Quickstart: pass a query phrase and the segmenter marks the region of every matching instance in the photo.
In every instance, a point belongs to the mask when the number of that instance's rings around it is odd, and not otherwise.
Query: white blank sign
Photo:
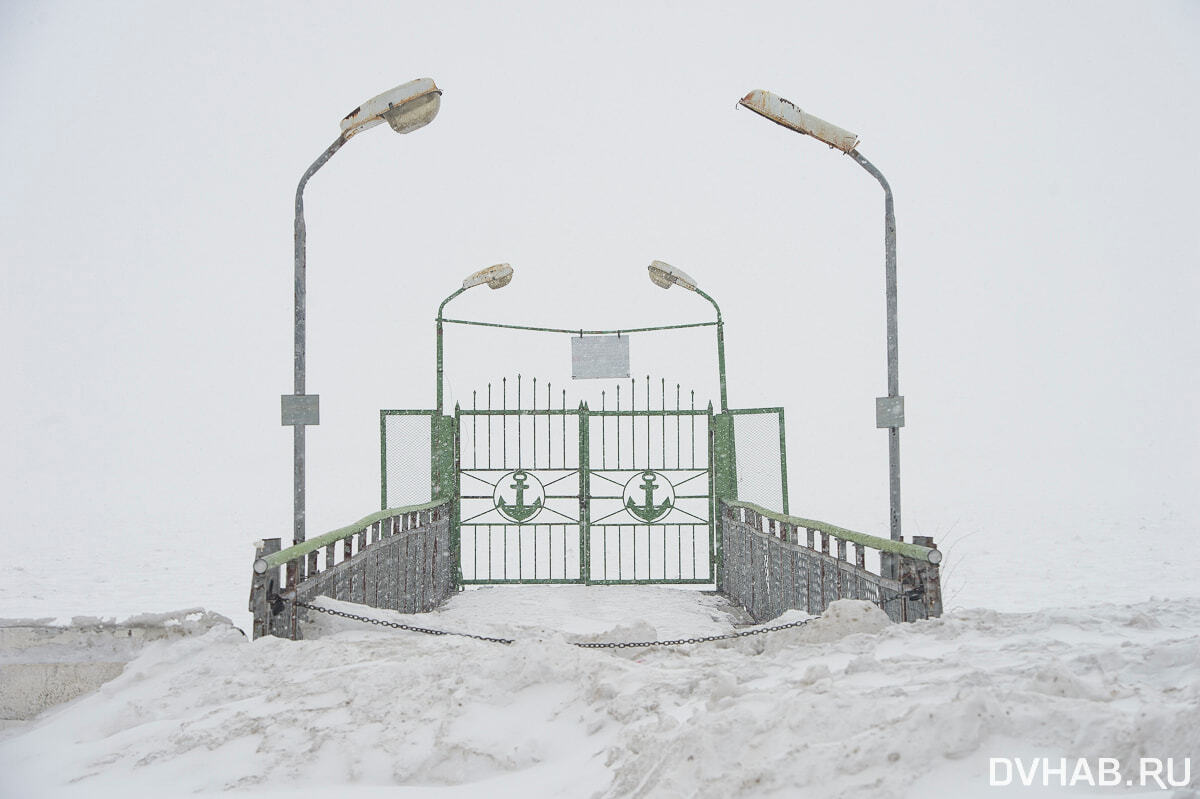
[[[576,336],[571,338],[572,366],[572,379],[625,378],[630,376],[629,336]]]

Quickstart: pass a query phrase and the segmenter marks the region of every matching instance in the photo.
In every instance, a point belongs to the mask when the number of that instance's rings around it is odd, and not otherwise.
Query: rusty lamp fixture
[[[508,263],[500,263],[475,272],[463,279],[462,286],[443,300],[439,307],[436,322],[436,407],[438,415],[442,415],[443,405],[443,310],[449,302],[470,288],[485,284],[492,290],[502,288],[512,281],[513,269]]]
[[[698,287],[695,280],[685,272],[663,261],[655,260],[648,267],[649,279],[657,286],[668,290],[673,284],[698,294],[710,302],[716,311],[717,316],[716,325],[717,329],[718,361],[721,410],[723,414],[727,409],[727,398],[723,330],[723,322],[720,308],[714,299]]]
[[[739,101],[740,105],[786,128],[812,137],[847,154],[880,183],[885,195],[885,274],[888,396],[876,399],[876,427],[889,429],[889,464],[890,538],[901,541],[900,467],[899,458],[899,431],[904,425],[904,398],[899,394],[898,373],[897,287],[896,266],[896,230],[892,192],[888,183],[880,171],[857,151],[858,136],[804,111],[789,101],[765,90],[753,90]]]
[[[365,102],[342,119],[340,135],[304,173],[297,187],[295,199],[294,250],[295,273],[294,278],[295,309],[294,314],[294,394],[282,396],[282,424],[292,426],[294,431],[294,522],[293,543],[305,541],[305,426],[319,424],[319,396],[305,394],[306,272],[306,231],[303,212],[303,192],[308,181],[352,136],[386,121],[398,133],[408,133],[427,125],[439,113],[441,92],[431,78],[422,78],[400,85]]]
[[[422,78],[401,85],[368,100],[345,117],[340,123],[345,139],[386,121],[395,132],[402,134],[412,132],[430,123],[436,116],[440,108],[441,91],[437,88],[432,79]]]

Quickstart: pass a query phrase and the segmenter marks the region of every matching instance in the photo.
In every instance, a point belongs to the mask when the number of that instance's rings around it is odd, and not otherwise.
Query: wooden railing
[[[894,541],[819,522],[770,511],[750,503],[721,500],[720,505],[720,554],[717,589],[746,608],[757,623],[773,619],[792,608],[819,615],[836,599],[863,599],[879,605],[893,621],[909,621],[940,616],[942,611],[939,565],[942,557],[931,538],[916,537],[912,543]],[[868,570],[866,562],[866,550],[877,550],[881,566],[894,563],[895,579]],[[848,547],[853,547],[853,561],[849,559]]]
[[[425,504],[384,510],[346,526],[280,551],[280,539],[267,539],[258,543],[254,564],[249,608],[254,617],[253,638],[270,635],[295,639],[302,637],[299,623],[303,613],[294,605],[321,596],[410,613],[431,611],[455,591],[455,567],[451,541],[449,499]]]

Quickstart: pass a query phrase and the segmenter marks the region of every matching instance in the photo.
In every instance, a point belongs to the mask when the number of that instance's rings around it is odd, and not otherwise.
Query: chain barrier
[[[749,637],[791,628],[797,628],[808,624],[812,619],[805,619],[775,626],[709,636],[644,642],[570,642],[573,646],[590,649],[619,649],[692,644]],[[431,629],[377,619],[323,607],[300,601],[293,601],[296,606],[331,615],[380,626],[438,636],[448,635],[504,644],[513,644],[515,639],[485,636],[468,633]]]
[[[335,616],[339,616],[353,620],[408,631],[440,636],[446,635],[471,638],[491,642],[507,644],[515,643],[513,639],[477,635],[469,633],[446,631],[420,627],[382,620],[322,607],[299,601],[294,601],[295,606]]]
[[[574,646],[593,649],[606,648],[631,648],[657,646],[666,646],[701,643],[723,640],[728,640],[753,636],[776,631],[804,626],[809,623],[812,619],[804,619],[794,622],[768,627],[710,636],[647,642],[571,642]]]

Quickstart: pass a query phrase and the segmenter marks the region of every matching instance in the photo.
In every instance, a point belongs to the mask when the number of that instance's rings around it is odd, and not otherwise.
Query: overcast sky
[[[144,533],[169,527],[223,548],[290,531],[291,435],[278,424],[280,394],[291,392],[292,200],[299,175],[337,135],[340,118],[370,96],[416,77],[433,77],[444,92],[441,114],[429,127],[402,138],[381,127],[353,139],[309,184],[309,392],[321,394],[322,425],[310,430],[310,534],[352,521],[378,505],[377,409],[433,405],[433,318],[438,304],[473,269],[508,260],[517,276],[501,293],[478,289],[455,301],[456,316],[564,327],[612,327],[709,320],[712,308],[694,295],[651,287],[644,266],[659,258],[690,272],[724,309],[732,406],[786,406],[793,512],[886,535],[886,434],[874,428],[874,397],[885,394],[882,190],[848,157],[734,106],[749,89],[766,88],[861,136],[860,151],[883,170],[895,190],[899,237],[900,375],[909,418],[902,435],[906,532],[945,535],[964,519],[990,536],[1014,536],[1013,522],[1041,513],[1062,520],[1196,518],[1199,277],[1200,6],[1194,2],[730,3],[7,3],[0,4],[0,209],[3,539],[28,541],[28,531]],[[504,374],[561,376],[570,366],[566,339],[532,340],[454,329],[447,348],[452,401]],[[633,339],[634,372],[706,388],[714,371],[710,329],[689,337]]]

